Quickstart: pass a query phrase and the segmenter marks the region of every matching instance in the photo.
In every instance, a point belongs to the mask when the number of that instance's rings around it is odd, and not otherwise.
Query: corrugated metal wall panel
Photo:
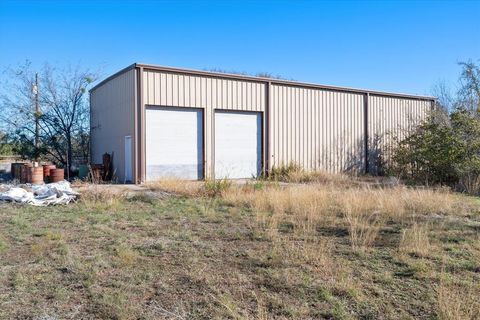
[[[147,105],[155,105],[181,107],[196,107],[233,110],[250,111],[265,111],[265,83],[257,82],[236,80],[170,73],[148,70],[144,70],[144,103]]]
[[[380,173],[382,169],[382,162],[388,163],[391,158],[391,151],[394,146],[395,142],[404,139],[419,124],[427,118],[429,112],[433,106],[433,102],[428,100],[423,100],[393,97],[370,95],[368,106],[368,120],[369,168],[372,173]]]
[[[205,108],[205,122],[204,131],[205,139],[205,157],[206,177],[212,177],[214,170],[214,137],[214,110],[217,109],[261,112],[265,111],[266,83],[249,81],[245,81],[203,76],[166,72],[145,69],[143,73],[143,90],[144,104],[155,106],[182,107]]]
[[[272,102],[270,119],[271,133],[270,139],[271,149],[271,156],[270,167],[295,162],[308,170],[325,170],[333,172],[354,171],[362,171],[365,165],[364,160],[364,134],[363,130],[364,112],[364,95],[358,94],[289,86],[274,84],[272,88]]]
[[[136,74],[134,68],[106,82],[92,91],[90,96],[91,116],[91,161],[94,163],[102,163],[102,155],[106,152],[113,154],[113,163],[116,176],[119,182],[124,182],[125,165],[124,161],[125,157],[125,136],[132,136],[133,142],[134,130],[135,83],[135,78]],[[131,159],[135,159],[133,145]],[[133,167],[131,172],[135,172]]]

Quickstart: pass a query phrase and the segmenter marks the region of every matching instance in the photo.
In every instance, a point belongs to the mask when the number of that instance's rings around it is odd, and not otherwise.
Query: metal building
[[[91,105],[91,154],[93,163],[100,163],[104,152],[112,153],[115,174],[119,181],[139,183],[169,176],[188,179],[219,178],[250,178],[279,165],[294,162],[309,170],[326,170],[332,172],[376,172],[379,157],[388,158],[388,146],[407,134],[427,116],[435,101],[434,97],[401,94],[313,84],[266,78],[182,69],[142,64],[133,64],[102,81],[90,91]]]

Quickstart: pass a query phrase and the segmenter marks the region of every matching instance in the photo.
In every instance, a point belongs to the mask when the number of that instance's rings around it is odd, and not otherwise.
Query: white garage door
[[[249,178],[256,177],[260,174],[262,161],[261,159],[262,141],[262,118],[260,113],[243,112],[215,111],[215,177],[218,179],[227,177],[230,178]]]
[[[174,177],[184,179],[203,179],[203,129],[202,110],[192,109],[170,108],[159,108],[149,107],[146,111],[146,180],[150,181],[164,177]]]

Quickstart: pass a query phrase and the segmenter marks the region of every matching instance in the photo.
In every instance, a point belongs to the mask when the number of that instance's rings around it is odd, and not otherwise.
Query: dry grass
[[[229,204],[239,206],[248,206],[256,212],[257,218],[271,234],[275,234],[276,230],[283,222],[291,223],[294,229],[309,234],[320,226],[335,219],[336,215],[343,217],[343,223],[348,227],[352,248],[363,250],[372,246],[385,222],[390,220],[399,221],[411,217],[430,215],[466,214],[472,210],[472,204],[463,198],[444,189],[433,190],[427,189],[412,189],[404,187],[399,187],[384,189],[363,187],[344,189],[340,186],[318,184],[296,185],[286,187],[275,184],[267,184],[259,190],[251,185],[232,187],[222,193],[223,199]]]
[[[428,230],[427,226],[421,226],[414,222],[413,227],[403,230],[399,248],[400,252],[416,255],[420,257],[426,257],[432,249],[428,235]]]
[[[124,200],[126,196],[124,192],[120,192],[116,190],[106,188],[101,186],[95,185],[91,185],[83,190],[80,197],[80,201],[83,205],[89,209],[103,210],[106,209],[114,209],[119,207]]]
[[[334,262],[332,258],[333,248],[333,244],[329,239],[314,237],[306,237],[302,239],[295,236],[293,237],[280,237],[275,239],[273,249],[275,254],[281,257],[282,261],[287,261],[292,264],[307,266],[314,268],[318,271],[323,273],[334,272],[335,268]]]
[[[463,282],[463,284],[457,284],[451,283],[442,277],[438,290],[438,308],[439,310],[438,315],[440,320],[455,320],[460,319],[471,320],[480,319],[480,300],[478,295],[480,291],[480,286],[478,282]]]
[[[302,167],[292,162],[287,165],[283,165],[278,167],[273,167],[269,174],[268,180],[272,181],[292,183],[317,183],[325,185],[340,185],[351,186],[353,181],[353,177],[342,174],[334,174],[324,171],[305,171]]]
[[[346,223],[347,223],[350,237],[350,242],[353,249],[357,249],[364,250],[372,246],[386,218],[385,212],[381,211],[382,207],[372,201],[371,197],[363,198],[362,195],[350,193],[339,203]]]
[[[186,196],[198,196],[202,194],[203,186],[203,182],[195,181],[186,181],[175,178],[164,178],[159,180],[146,183],[145,186],[149,189],[153,191],[157,191],[159,190],[173,193],[174,194]]]
[[[218,195],[229,188],[230,188],[231,184],[228,180],[224,179],[218,180],[207,180],[203,182],[199,181],[186,181],[175,178],[166,178],[147,183],[146,186],[149,189],[153,191],[165,191],[177,195],[187,196],[194,197],[213,197]]]
[[[266,319],[421,319],[478,319],[480,287],[479,201],[441,189],[413,189],[400,186],[385,188],[330,183],[286,184],[264,180],[243,184],[187,182],[168,180],[150,184],[148,194],[162,194],[158,197],[142,194],[125,199],[124,192],[92,187],[74,205],[39,208],[0,205],[0,318],[11,319],[69,318],[100,319],[203,319],[209,318]]]
[[[125,266],[132,266],[137,261],[139,257],[137,252],[128,247],[122,246],[120,246],[115,249],[117,255],[119,259],[119,263],[120,263]]]

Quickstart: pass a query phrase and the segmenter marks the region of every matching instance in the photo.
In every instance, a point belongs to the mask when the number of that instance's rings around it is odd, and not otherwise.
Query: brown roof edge
[[[92,92],[107,82],[116,77],[136,67],[136,64],[134,63],[124,68],[110,76],[101,81],[89,90],[89,92]]]
[[[197,70],[163,66],[140,63],[134,63],[102,81],[91,89],[90,90],[91,92],[109,80],[135,67],[142,67],[147,70],[151,70],[168,72],[192,75],[226,78],[226,79],[245,80],[259,82],[293,86],[329,90],[341,92],[348,92],[353,93],[366,94],[389,97],[407,98],[421,100],[436,101],[437,97],[409,94],[397,93],[364,89],[345,87],[325,85],[293,81],[270,78],[266,78],[244,75]]]

